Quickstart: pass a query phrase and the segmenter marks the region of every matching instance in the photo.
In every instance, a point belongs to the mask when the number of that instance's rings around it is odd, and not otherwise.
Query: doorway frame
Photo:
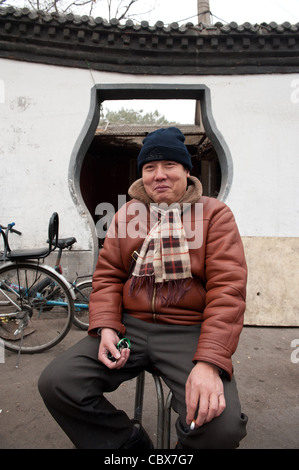
[[[233,164],[231,155],[228,147],[213,118],[210,89],[206,85],[200,84],[187,85],[185,84],[146,84],[130,83],[126,84],[114,83],[109,84],[97,84],[91,88],[90,105],[89,111],[85,122],[73,149],[69,165],[68,180],[70,193],[79,212],[82,216],[86,217],[90,226],[95,251],[94,255],[95,263],[98,257],[97,240],[93,219],[86,206],[81,192],[80,183],[80,177],[82,165],[86,154],[93,139],[99,122],[101,106],[104,101],[115,100],[174,100],[192,100],[200,102],[202,120],[205,132],[214,147],[218,157],[221,170],[221,184],[219,193],[217,199],[225,201],[232,185],[233,177]]]

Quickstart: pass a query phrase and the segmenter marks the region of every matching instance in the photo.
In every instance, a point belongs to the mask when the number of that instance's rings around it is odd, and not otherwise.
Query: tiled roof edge
[[[279,25],[273,22],[253,25],[247,22],[241,25],[234,22],[224,25],[220,22],[213,25],[187,23],[181,26],[177,22],[166,26],[160,20],[152,27],[146,20],[136,25],[131,19],[121,24],[116,18],[108,22],[102,18],[52,13],[12,7],[0,7],[0,57],[48,64],[136,74],[224,74],[265,73],[294,73],[299,71],[299,23],[293,25],[287,22]]]
[[[63,25],[68,24],[72,24],[76,26],[84,26],[88,28],[95,28],[99,26],[106,28],[116,28],[122,31],[127,30],[142,31],[146,30],[152,33],[162,31],[167,33],[174,32],[186,33],[190,28],[200,32],[206,31],[207,34],[224,33],[232,33],[268,34],[272,32],[282,33],[295,32],[299,32],[299,23],[293,24],[286,22],[279,24],[275,22],[254,24],[247,22],[238,25],[235,21],[225,24],[218,22],[213,25],[201,23],[197,25],[190,22],[180,26],[177,22],[165,25],[163,21],[157,21],[154,25],[150,25],[147,21],[143,21],[139,24],[135,23],[131,20],[127,20],[124,24],[117,19],[113,19],[109,22],[101,17],[94,17],[85,15],[81,16],[70,13],[66,14],[60,13],[50,13],[39,10],[31,10],[27,8],[18,8],[11,6],[9,7],[0,7],[0,17],[20,19],[28,18],[30,21],[48,24],[58,24]]]

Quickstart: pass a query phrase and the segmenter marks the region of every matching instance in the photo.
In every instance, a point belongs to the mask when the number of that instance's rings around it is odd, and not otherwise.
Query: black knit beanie
[[[152,161],[163,160],[171,160],[182,164],[182,165],[190,170],[192,169],[191,157],[184,143],[185,137],[179,129],[175,127],[171,127],[166,129],[159,129],[148,134],[143,141],[143,146],[138,156],[137,165],[137,169],[141,174],[142,166],[145,164]]]

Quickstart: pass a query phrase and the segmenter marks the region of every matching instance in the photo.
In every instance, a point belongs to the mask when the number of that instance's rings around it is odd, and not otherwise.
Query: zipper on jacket
[[[156,320],[155,306],[156,294],[156,286],[154,283],[153,293],[151,303],[151,305],[153,316],[154,323]]]

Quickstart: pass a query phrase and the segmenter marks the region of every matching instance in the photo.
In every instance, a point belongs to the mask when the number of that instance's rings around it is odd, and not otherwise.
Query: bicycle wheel
[[[92,281],[90,280],[88,281],[84,281],[74,286],[76,298],[74,302],[75,304],[75,308],[74,317],[73,321],[76,326],[84,330],[87,330],[89,325],[89,307],[88,309],[89,301],[89,297],[92,290]]]
[[[35,353],[44,351],[54,346],[64,338],[72,326],[74,311],[73,299],[67,287],[57,274],[45,266],[41,266],[28,262],[7,265],[0,268],[0,335],[7,349],[24,353]]]

